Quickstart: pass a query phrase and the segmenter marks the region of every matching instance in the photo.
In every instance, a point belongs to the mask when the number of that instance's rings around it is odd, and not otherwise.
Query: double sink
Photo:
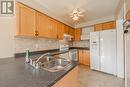
[[[40,58],[35,59],[35,63],[37,63],[40,68],[46,70],[50,72],[56,72],[60,71],[64,69],[68,66],[69,66],[71,62],[63,58],[56,58],[52,56],[46,55],[45,54],[39,57]]]

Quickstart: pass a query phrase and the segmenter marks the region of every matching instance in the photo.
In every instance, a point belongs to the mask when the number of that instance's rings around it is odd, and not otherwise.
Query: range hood
[[[66,41],[72,41],[73,36],[72,36],[68,34],[64,34],[64,36],[63,40]]]

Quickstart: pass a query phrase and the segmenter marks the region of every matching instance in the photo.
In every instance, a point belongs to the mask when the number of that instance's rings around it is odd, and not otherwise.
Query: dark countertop
[[[69,66],[63,70],[58,72],[53,73],[42,69],[35,69],[31,66],[28,64],[23,61],[25,61],[24,58],[9,58],[5,59],[0,59],[0,87],[50,87],[58,81],[71,70],[78,65],[78,62],[72,61],[70,65],[71,66]]]
[[[70,47],[70,49],[74,49],[85,50],[90,50],[90,48],[88,47]]]
[[[65,53],[70,51],[60,52],[59,49],[52,49],[50,50],[37,51],[31,52],[31,55],[35,55],[40,54],[40,55],[45,53],[49,53],[48,52],[53,54],[53,55]],[[71,50],[75,49],[80,50],[91,50],[87,47],[72,47],[68,48]],[[25,53],[17,53],[13,55],[17,58],[18,57],[19,58],[20,57],[24,57],[25,55]]]

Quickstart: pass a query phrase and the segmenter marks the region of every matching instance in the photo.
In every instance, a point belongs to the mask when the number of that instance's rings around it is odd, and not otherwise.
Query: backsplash
[[[88,41],[74,41],[73,44],[74,47],[90,47],[90,42]]]
[[[31,51],[39,51],[48,50],[55,49],[59,49],[60,44],[62,44],[61,41],[55,39],[41,38],[37,38],[23,37],[15,37],[15,53],[21,53],[25,52],[25,51],[27,48]],[[71,42],[66,42],[66,44],[68,44],[71,48],[73,44],[72,42]]]
[[[45,50],[54,49],[58,49],[59,47],[59,41],[58,40],[43,38],[29,38],[25,37],[27,38],[23,37],[15,37],[15,53],[21,53],[25,52],[25,51],[27,48],[31,51],[38,51]]]

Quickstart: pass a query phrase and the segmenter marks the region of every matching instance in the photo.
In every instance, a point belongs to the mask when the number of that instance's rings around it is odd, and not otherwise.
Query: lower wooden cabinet
[[[90,51],[84,50],[79,50],[79,63],[84,65],[88,65],[89,67],[90,63]]]
[[[55,84],[51,87],[78,87],[78,73],[79,69],[78,71],[78,66],[76,67],[66,75],[60,80]]]

